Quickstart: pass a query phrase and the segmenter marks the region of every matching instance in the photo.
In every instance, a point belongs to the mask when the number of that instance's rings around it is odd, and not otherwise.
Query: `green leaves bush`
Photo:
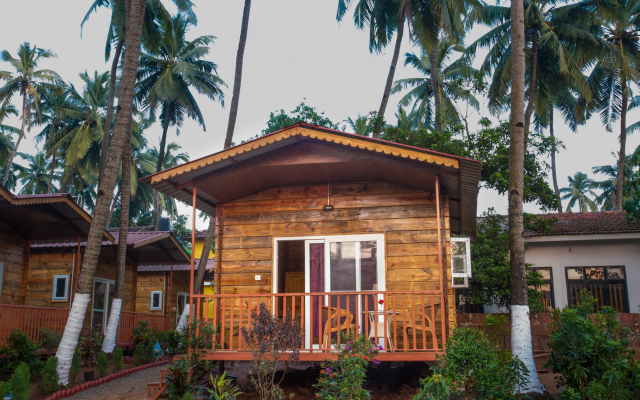
[[[616,311],[606,306],[600,311],[594,314],[596,300],[584,289],[580,294],[578,303],[574,306],[554,311],[548,344],[550,351],[549,360],[545,365],[558,375],[557,386],[567,386],[561,396],[565,399],[586,399],[595,400],[615,398],[620,399],[637,399],[640,395],[640,364],[634,358],[636,352],[630,349],[629,329],[618,320]]]
[[[50,395],[58,390],[59,386],[59,377],[57,372],[57,368],[58,360],[56,356],[51,356],[47,361],[42,374],[42,387],[43,391],[46,395]]]
[[[139,343],[135,346],[135,348],[133,352],[134,362],[134,366],[138,366],[142,365],[143,359],[144,350],[142,345],[143,344]]]
[[[75,380],[78,375],[83,372],[81,359],[80,358],[80,349],[76,347],[73,358],[72,357],[72,362],[69,375],[70,375],[70,382],[75,384]]]
[[[152,342],[147,342],[146,346],[145,347],[145,351],[144,355],[145,363],[151,363],[155,361],[155,357],[153,347],[154,346]]]
[[[109,367],[109,361],[106,354],[104,352],[100,352],[98,355],[96,365],[96,372],[97,370],[99,376],[101,377],[105,377],[107,375]]]
[[[13,396],[13,400],[28,400],[30,396],[31,390],[31,384],[30,380],[31,376],[28,365],[23,362],[17,367],[10,380],[9,379],[9,384],[11,388],[11,393]]]
[[[3,358],[5,362],[0,365],[0,375],[7,377],[23,362],[27,365],[31,374],[37,374],[42,370],[43,363],[37,353],[38,346],[29,339],[28,335],[16,329],[8,336],[6,346],[0,346],[0,358]]]
[[[118,372],[122,369],[123,363],[123,351],[121,347],[119,347],[114,350],[111,363],[112,363],[113,370],[114,372]]]

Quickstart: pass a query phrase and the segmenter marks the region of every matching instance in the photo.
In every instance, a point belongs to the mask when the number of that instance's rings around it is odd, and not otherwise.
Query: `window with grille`
[[[627,284],[626,281],[626,274],[624,266],[613,266],[609,267],[566,267],[568,299],[569,305],[573,305],[577,303],[579,299],[579,294],[581,290],[585,289],[597,300],[596,307],[597,312],[604,306],[609,306],[619,312],[624,313],[629,312]]]
[[[552,267],[537,267],[532,269],[542,275],[542,280],[544,283],[539,286],[531,286],[530,288],[542,293],[542,300],[545,312],[546,311],[552,312],[555,307],[554,291],[553,280]]]

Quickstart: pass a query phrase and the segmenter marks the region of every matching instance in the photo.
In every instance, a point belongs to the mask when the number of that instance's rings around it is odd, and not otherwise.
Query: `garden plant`
[[[121,347],[118,347],[114,350],[111,362],[112,366],[114,372],[118,372],[122,369],[123,363],[123,351]]]
[[[51,356],[47,361],[42,374],[42,387],[43,391],[47,396],[57,391],[59,387],[59,377],[57,372],[57,368],[58,360],[56,356]]]
[[[144,351],[142,343],[138,343],[135,347],[133,352],[134,362],[134,366],[138,366],[142,365],[143,361]]]
[[[98,355],[96,363],[96,370],[98,374],[101,378],[106,376],[108,372],[109,366],[109,361],[106,354],[104,352],[100,352]]]

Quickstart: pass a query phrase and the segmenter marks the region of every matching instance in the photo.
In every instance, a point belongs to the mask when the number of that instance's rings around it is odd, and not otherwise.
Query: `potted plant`
[[[101,349],[104,336],[100,330],[84,328],[80,335],[79,345],[80,355],[84,360],[86,365],[90,368],[93,366],[97,355]],[[94,380],[95,370],[84,371],[84,380],[87,382]]]

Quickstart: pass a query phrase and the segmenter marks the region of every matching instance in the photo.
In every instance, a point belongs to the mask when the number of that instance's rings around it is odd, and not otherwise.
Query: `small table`
[[[362,311],[362,314],[368,314],[370,324],[369,334],[368,338],[376,338],[376,323],[377,325],[378,337],[383,337],[384,333],[384,321],[375,321],[376,315],[380,316],[387,315],[387,340],[389,344],[389,349],[393,350],[392,330],[391,328],[392,316],[401,314],[400,310],[395,312],[390,310],[384,311]]]

